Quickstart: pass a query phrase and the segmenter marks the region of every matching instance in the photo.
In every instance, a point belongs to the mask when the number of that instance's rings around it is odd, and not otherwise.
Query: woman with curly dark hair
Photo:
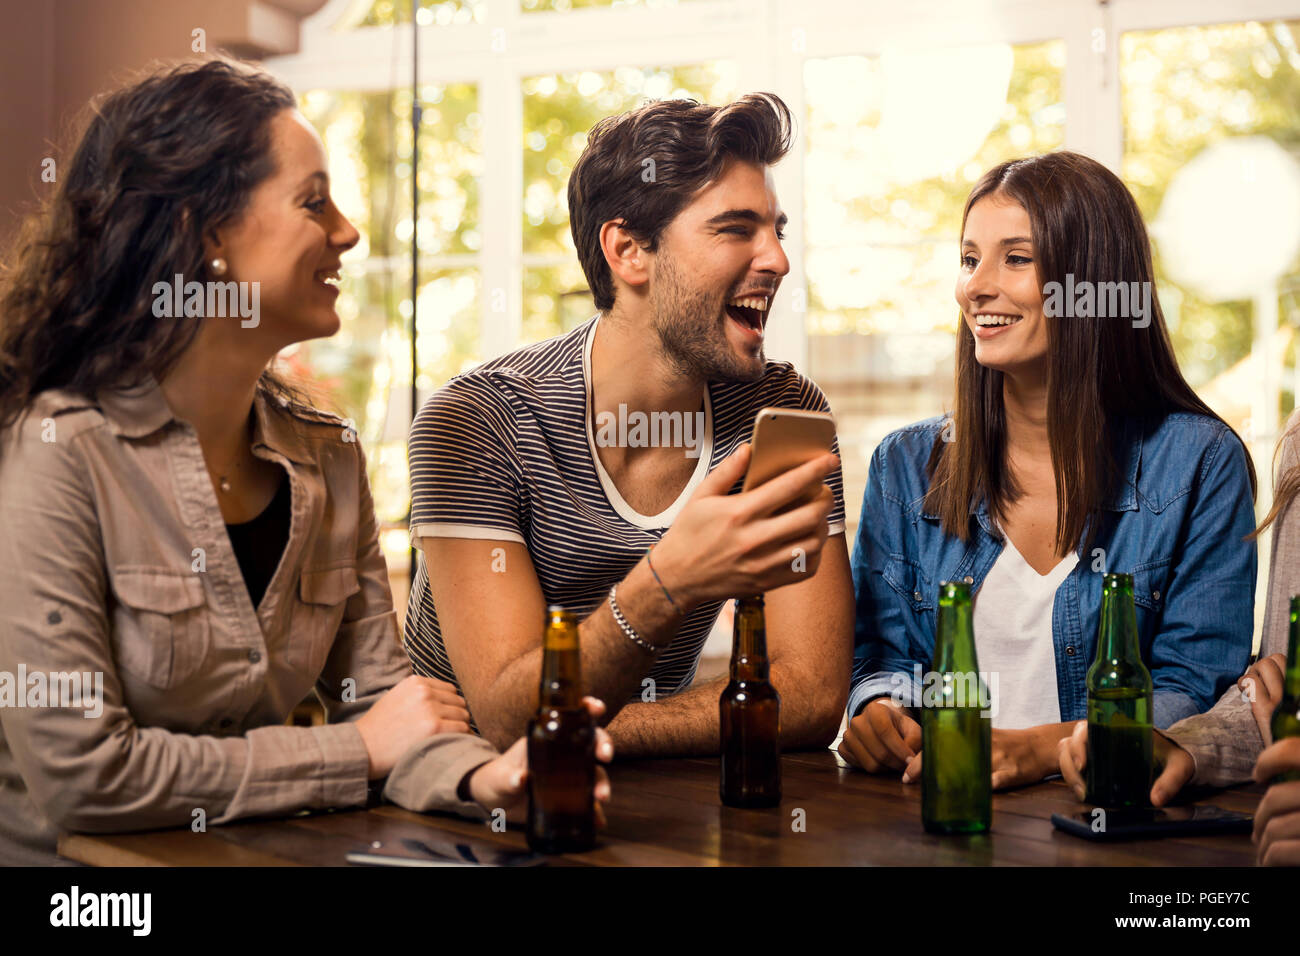
[[[314,409],[270,369],[286,345],[335,333],[340,258],[359,235],[331,200],[323,146],[286,87],[263,72],[221,60],[160,71],[100,101],[48,209],[24,233],[0,291],[0,701],[0,863],[51,862],[58,830],[105,832],[191,824],[366,803],[371,782],[387,778],[383,795],[412,809],[445,808],[476,814],[518,802],[524,767],[519,745],[503,756],[472,734],[463,699],[445,682],[413,676],[400,644],[361,449],[345,421]],[[318,727],[285,726],[291,709],[314,688],[329,719]]]

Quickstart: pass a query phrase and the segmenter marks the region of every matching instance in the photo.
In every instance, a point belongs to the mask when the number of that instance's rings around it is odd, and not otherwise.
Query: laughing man
[[[853,603],[838,456],[828,453],[745,493],[734,493],[745,473],[754,418],[763,407],[828,410],[822,392],[788,363],[765,360],[763,342],[774,296],[790,266],[781,246],[784,223],[769,168],[790,149],[790,111],[774,94],[750,94],[722,108],[681,100],[655,102],[596,124],[567,186],[572,234],[598,313],[568,333],[494,359],[453,379],[427,402],[413,425],[409,449],[413,495],[411,536],[423,555],[406,619],[405,644],[418,673],[456,683],[482,735],[502,747],[520,735],[537,704],[544,608],[556,603],[579,613],[583,689],[611,704],[609,730],[620,757],[718,753],[718,699],[726,680],[693,683],[702,646],[726,599],[764,592],[771,678],[782,697],[782,748],[825,746],[834,736],[845,707],[853,643]],[[813,487],[812,500],[777,515]]]

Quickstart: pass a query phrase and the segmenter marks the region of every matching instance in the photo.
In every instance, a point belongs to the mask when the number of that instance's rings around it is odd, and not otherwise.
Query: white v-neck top
[[[1078,555],[1072,552],[1044,576],[1033,569],[1007,536],[1004,547],[973,600],[973,624],[978,664],[987,681],[992,702],[992,725],[998,729],[1021,729],[1061,721],[1052,631],[1054,601],[1057,590],[1078,563]]]
[[[708,388],[704,389],[703,408],[703,437],[691,436],[699,441],[697,465],[679,496],[665,509],[655,516],[643,515],[626,502],[601,461],[595,442],[597,426],[592,415],[592,390],[591,357],[597,324],[593,322],[585,338],[583,348],[583,374],[586,392],[586,437],[595,471],[611,507],[628,523],[643,530],[660,530],[668,528],[709,472],[713,447],[713,420],[712,403]]]

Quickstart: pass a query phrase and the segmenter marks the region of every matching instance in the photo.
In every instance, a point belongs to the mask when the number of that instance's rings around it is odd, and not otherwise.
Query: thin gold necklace
[[[219,491],[227,494],[231,492],[230,476],[239,470],[243,465],[239,460],[246,447],[251,448],[251,421],[245,434],[245,439],[248,443],[247,447],[242,443],[237,447],[234,458],[226,468],[215,472],[218,482]]]
[[[218,485],[221,492],[226,493],[230,493],[231,489],[231,484],[228,476],[239,470],[242,464],[237,462],[233,462],[227,468],[225,473],[218,473]]]
[[[231,493],[231,488],[230,475],[234,474],[242,468],[241,456],[245,446],[241,445],[235,453],[235,457],[226,468],[215,473],[218,480],[218,486],[221,492],[226,493]]]

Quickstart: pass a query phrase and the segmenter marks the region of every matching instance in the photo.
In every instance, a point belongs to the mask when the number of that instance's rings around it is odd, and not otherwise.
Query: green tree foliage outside
[[[308,372],[341,412],[354,420],[369,455],[376,502],[381,518],[395,522],[405,514],[409,497],[404,442],[409,406],[409,353],[411,221],[411,96],[408,88],[382,92],[312,91],[301,96],[302,111],[323,135],[329,155],[333,196],[361,233],[360,249],[348,255],[348,269],[338,303],[343,328],[333,338],[305,343],[290,358]],[[478,271],[472,261],[482,242],[478,212],[483,155],[476,87],[471,84],[424,86],[422,96],[419,245],[422,259],[420,293],[421,389],[426,391],[479,360]],[[466,259],[467,266],[437,268],[423,263],[437,257]]]
[[[651,68],[624,67],[604,72],[585,71],[529,77],[522,81],[524,166],[524,309],[521,339],[527,344],[558,334],[591,315],[591,302],[570,234],[566,192],[569,173],[586,144],[586,132],[603,118],[629,110],[648,99],[686,98],[712,104],[726,103],[735,97],[735,65],[725,62],[677,67]]]
[[[1253,22],[1125,34],[1119,47],[1125,128],[1123,175],[1149,224],[1156,219],[1166,190],[1178,171],[1208,146],[1233,136],[1268,135],[1300,160],[1300,25],[1293,23],[1262,24]],[[1161,303],[1183,371],[1194,386],[1204,385],[1250,353],[1253,335],[1252,308],[1249,302],[1207,302],[1192,291],[1162,281],[1160,289]],[[1300,265],[1281,284],[1283,323],[1300,321]],[[1281,412],[1288,413],[1294,398],[1285,394]],[[1157,274],[1163,272],[1158,243],[1155,247]]]

